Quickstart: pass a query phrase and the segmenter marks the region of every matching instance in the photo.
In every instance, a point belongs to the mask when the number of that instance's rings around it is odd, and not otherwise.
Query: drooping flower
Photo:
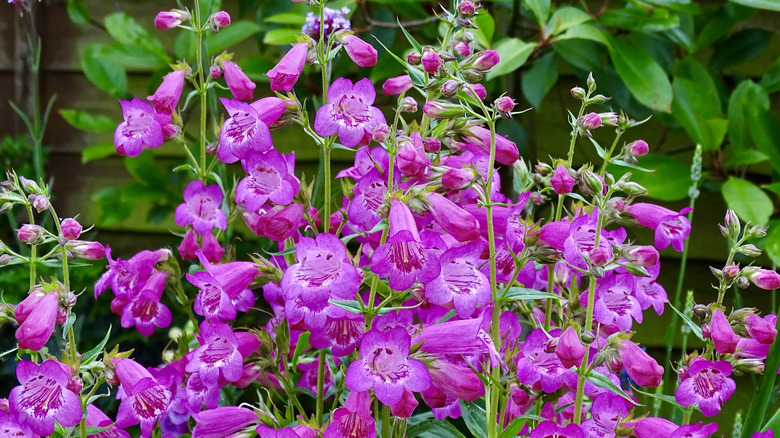
[[[184,81],[187,71],[183,69],[178,69],[169,73],[163,77],[163,81],[153,95],[147,97],[154,107],[155,111],[162,114],[173,114],[182,92]]]
[[[247,158],[252,153],[266,151],[272,147],[272,139],[269,128],[256,108],[249,104],[235,100],[220,98],[230,116],[223,125],[220,134],[220,141],[217,153],[219,160],[226,163],[233,163],[241,159]]]
[[[480,235],[480,226],[476,219],[473,215],[450,200],[439,194],[434,192],[427,192],[425,198],[429,210],[433,216],[434,220],[450,235],[460,242],[469,242],[478,239]]]
[[[201,251],[196,253],[206,271],[186,275],[187,280],[200,289],[194,304],[195,313],[203,316],[208,320],[215,319],[221,321],[226,321],[234,319],[238,310],[246,312],[254,303],[255,299],[253,292],[247,288],[259,273],[254,263],[237,261],[221,264],[210,264]]]
[[[148,103],[139,98],[135,98],[130,101],[120,100],[123,112],[124,121],[118,125],[114,135],[114,143],[118,154],[133,157],[137,156],[146,149],[159,147],[164,141],[163,127],[170,124],[170,115],[159,113]]]
[[[339,139],[344,146],[353,147],[366,142],[371,138],[373,128],[380,123],[386,123],[385,117],[379,109],[373,106],[376,95],[373,85],[369,79],[365,78],[354,84],[349,79],[339,78],[331,84],[327,94],[329,104],[324,105],[318,110],[315,120],[314,129],[317,134],[327,137],[338,133]]]
[[[78,424],[82,416],[81,404],[78,396],[66,387],[72,378],[64,365],[52,360],[46,360],[39,365],[29,361],[21,360],[16,368],[16,374],[20,385],[11,390],[8,401],[11,414],[17,417],[21,425],[27,427],[37,435],[49,436],[53,433],[55,420],[64,427],[72,427]]]
[[[172,398],[171,392],[161,383],[156,380],[147,369],[131,359],[119,359],[114,362],[116,375],[122,386],[124,396],[118,410],[116,422],[116,427],[123,429],[140,423],[142,437],[147,438],[151,436],[156,423],[166,411]]]
[[[17,321],[21,323],[15,334],[20,349],[33,350],[40,350],[46,344],[54,330],[59,308],[59,298],[56,292],[45,293],[36,291],[32,293],[16,308],[20,311],[15,312]],[[35,300],[35,305],[30,308],[29,313],[26,317],[21,318],[21,310],[26,307],[24,302],[29,300]]]
[[[377,50],[369,44],[358,37],[350,34],[348,34],[343,37],[341,42],[349,57],[360,67],[370,67],[376,65],[377,59]]]
[[[378,400],[384,404],[390,406],[399,402],[404,394],[404,388],[416,392],[424,391],[430,386],[431,378],[427,369],[421,361],[409,358],[411,343],[411,337],[402,327],[396,327],[384,333],[376,329],[372,329],[363,336],[359,349],[361,358],[351,363],[346,373],[345,380],[348,388],[352,391],[366,391],[372,388]]]
[[[121,315],[123,307],[144,288],[146,282],[155,270],[155,265],[168,259],[172,255],[168,249],[162,249],[155,251],[143,250],[126,261],[120,258],[114,260],[111,256],[111,248],[106,246],[105,253],[109,264],[108,269],[94,285],[94,295],[96,299],[110,286],[115,296],[111,306],[112,312]]]
[[[362,392],[352,391],[348,396],[343,407],[336,410],[333,414],[332,419],[324,433],[324,438],[372,438],[376,436],[375,425],[375,421],[371,413],[371,397],[367,391]]]
[[[718,423],[713,423],[707,424],[702,426],[702,422],[695,423],[697,424],[683,425],[677,428],[670,436],[670,438],[708,438],[718,430]]]
[[[452,303],[458,316],[462,318],[469,318],[478,306],[486,306],[490,301],[491,297],[489,280],[479,270],[480,261],[479,257],[484,246],[480,241],[471,244],[450,248],[440,256],[441,273],[437,278],[428,283],[425,289],[425,296],[432,304],[445,305]]]
[[[326,306],[329,299],[352,299],[358,291],[362,278],[360,274],[350,261],[344,243],[337,237],[328,233],[321,233],[315,238],[302,237],[296,249],[296,258],[299,262],[289,267],[285,272],[282,279],[281,286],[287,300],[293,300],[299,297],[307,306],[320,308]]]
[[[271,89],[275,91],[283,91],[287,92],[291,91],[303,70],[307,57],[308,47],[308,43],[302,42],[294,45],[292,49],[285,54],[276,66],[267,72],[271,85]]]
[[[471,126],[463,132],[463,136],[466,140],[466,147],[475,154],[480,153],[490,154],[491,138],[490,130],[479,126]],[[506,136],[495,134],[495,158],[497,162],[506,165],[511,165],[519,159],[519,152],[515,143],[507,139]]]
[[[291,171],[289,162],[274,149],[270,149],[264,153],[251,154],[248,158],[242,161],[242,165],[248,176],[242,179],[236,187],[236,203],[239,204],[243,202],[247,211],[258,212],[265,202],[269,200],[274,203],[284,205],[290,204],[300,188],[300,183]]]
[[[717,352],[722,354],[735,352],[737,344],[740,338],[734,331],[725,315],[721,309],[715,309],[713,312],[710,325],[710,334]]]
[[[630,378],[642,387],[656,387],[660,385],[663,377],[664,369],[651,357],[631,340],[623,340],[619,351],[620,357],[623,363],[624,369]]]
[[[256,424],[260,422],[258,414],[251,410],[246,408],[231,406],[227,406],[206,410],[195,414],[196,424],[193,430],[192,438],[222,438],[231,435],[240,431],[248,426]]]
[[[218,185],[205,186],[203,182],[198,179],[189,183],[185,189],[183,194],[184,202],[178,206],[175,212],[175,221],[177,225],[182,226],[192,225],[194,230],[199,234],[204,235],[211,232],[214,227],[223,230],[227,228],[226,215],[220,208],[223,198],[223,193]]]
[[[149,278],[139,293],[123,308],[121,320],[121,324],[123,328],[135,327],[141,335],[148,337],[153,335],[155,327],[164,328],[169,326],[172,320],[172,316],[169,308],[160,302],[166,283],[168,276],[168,271],[165,270],[161,271],[155,271]]]
[[[389,277],[389,286],[395,290],[406,290],[416,281],[427,283],[438,277],[440,270],[440,264],[434,252],[422,243],[417,227],[409,207],[397,198],[391,198],[391,205],[388,219],[389,225],[389,231],[387,243],[377,248],[374,253],[371,263],[371,270],[381,277]]]
[[[403,75],[396,77],[390,78],[385,81],[382,88],[385,95],[398,95],[406,91],[407,91],[413,87],[413,83],[409,75]]]
[[[688,207],[676,212],[654,204],[644,203],[636,203],[625,207],[624,211],[633,216],[638,222],[644,226],[654,230],[655,234],[654,246],[660,250],[666,249],[670,244],[677,252],[682,252],[684,248],[684,243],[691,231],[691,226],[689,220],[684,215],[693,209]]]
[[[249,100],[253,98],[253,91],[257,86],[248,77],[238,65],[230,61],[223,61],[222,66],[224,77],[229,88],[234,97],[239,100]]]
[[[688,370],[688,377],[680,383],[675,393],[675,399],[682,406],[689,407],[697,404],[702,413],[707,416],[713,416],[719,413],[722,405],[732,394],[736,388],[734,380],[729,377],[732,372],[732,364],[726,361],[712,362],[708,360],[697,358],[690,366]]]

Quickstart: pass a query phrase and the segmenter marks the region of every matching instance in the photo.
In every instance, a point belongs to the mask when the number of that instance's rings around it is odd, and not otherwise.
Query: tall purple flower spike
[[[381,277],[389,277],[389,284],[392,289],[402,291],[411,287],[415,281],[427,283],[438,277],[441,269],[438,258],[433,250],[427,248],[422,242],[410,208],[397,198],[392,198],[390,212],[388,219],[389,225],[389,236],[386,244],[379,247],[375,250],[371,263],[371,270]]]
[[[705,359],[698,359],[690,365],[688,372],[689,377],[680,383],[675,393],[675,399],[682,406],[689,407],[697,404],[702,413],[706,416],[714,416],[720,412],[722,404],[732,395],[736,388],[736,382],[729,377],[732,372],[732,364],[726,361],[711,362]]]
[[[226,215],[220,208],[223,198],[223,193],[218,185],[205,186],[203,182],[198,179],[189,183],[185,189],[183,196],[185,202],[179,205],[175,212],[175,221],[177,225],[184,226],[192,224],[195,231],[199,234],[203,235],[211,232],[214,227],[224,230],[227,224],[226,219]]]
[[[377,125],[386,122],[385,117],[379,109],[373,106],[376,95],[374,87],[369,79],[365,78],[354,84],[347,78],[339,78],[331,84],[327,94],[329,104],[324,105],[318,110],[315,120],[314,128],[316,133],[325,137],[331,136],[338,133],[340,142],[347,147],[354,147],[361,143],[368,144],[366,140],[371,138],[373,128]]]
[[[49,436],[53,433],[55,420],[64,427],[72,427],[78,424],[82,415],[81,405],[78,396],[67,388],[70,378],[69,374],[60,363],[48,359],[39,365],[32,362],[21,360],[16,369],[16,375],[21,385],[11,390],[8,401],[11,413],[17,418],[21,427],[28,427],[36,434],[42,436]]]
[[[168,276],[168,271],[154,271],[139,294],[134,297],[130,303],[123,308],[121,322],[122,328],[127,328],[135,326],[140,334],[147,337],[152,336],[156,327],[164,328],[169,326],[172,320],[172,315],[168,307],[160,302]]]
[[[426,367],[421,361],[409,358],[411,343],[411,337],[402,327],[396,327],[384,333],[374,328],[363,336],[360,347],[360,354],[361,358],[351,363],[347,371],[345,379],[348,388],[352,391],[366,391],[372,388],[378,400],[388,406],[398,403],[403,396],[405,388],[415,392],[425,391],[430,386],[431,377]]]
[[[244,159],[254,152],[264,152],[272,147],[272,139],[268,126],[263,120],[262,116],[254,106],[240,101],[220,98],[230,117],[225,122],[220,133],[220,141],[217,156],[221,162],[234,163],[240,159]]]

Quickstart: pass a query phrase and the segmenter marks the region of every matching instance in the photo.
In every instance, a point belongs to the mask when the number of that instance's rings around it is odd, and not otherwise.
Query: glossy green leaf
[[[306,18],[305,15],[297,13],[290,12],[288,13],[281,13],[272,15],[264,18],[264,22],[271,23],[287,24],[291,25],[300,26],[304,26]],[[221,33],[224,29],[220,30]]]
[[[613,63],[618,74],[632,94],[641,103],[652,109],[663,112],[670,112],[673,98],[672,86],[665,72],[654,59],[631,43],[617,38],[610,38],[609,50]]]
[[[575,38],[562,40],[562,38],[558,38],[552,45],[553,50],[564,60],[573,66],[584,71],[592,71],[597,72],[603,70],[603,63],[607,62],[605,56],[601,56],[603,51],[597,43],[587,38]],[[592,26],[586,23],[571,29],[563,36],[565,36],[570,32],[584,26]],[[607,44],[608,45],[606,38],[602,35]]]
[[[739,84],[730,97],[728,105],[728,116],[729,122],[728,131],[728,135],[731,147],[737,151],[747,151],[753,143],[750,132],[750,127],[753,122],[752,117],[753,108],[758,108],[769,109],[769,97],[762,87],[749,80],[745,80]]]
[[[550,12],[551,0],[525,0],[523,3],[532,13],[536,20],[537,24],[541,27],[545,24],[548,19]]]
[[[128,71],[150,71],[167,66],[167,61],[159,56],[134,44],[130,44],[115,42],[102,48],[99,55],[104,59],[118,64],[124,67]]]
[[[517,38],[508,38],[502,40],[495,45],[495,49],[499,54],[501,60],[498,65],[494,66],[487,75],[488,80],[514,71],[525,63],[535,47],[535,43],[525,42]]]
[[[615,394],[620,396],[635,406],[640,406],[619,387],[606,376],[592,369],[589,373],[584,376],[586,380],[599,387],[606,389]]]
[[[728,0],[734,3],[753,8],[780,11],[780,2],[773,0]]]
[[[709,64],[709,68],[713,70],[719,70],[732,68],[737,65],[756,58],[766,50],[772,37],[772,32],[761,29],[745,29],[735,33],[723,41],[713,46],[714,52]]]
[[[567,29],[563,34],[556,37],[556,41],[575,39],[581,39],[588,40],[600,43],[606,46],[606,45],[610,44],[601,29],[594,25],[589,23],[583,23]],[[589,54],[594,52],[588,52],[583,55],[593,56]]]
[[[774,62],[766,72],[760,81],[760,85],[764,88],[767,93],[772,93],[780,91],[780,58]]]
[[[516,418],[510,422],[508,426],[500,434],[499,438],[516,438],[522,429],[526,424],[528,420],[525,416]]]
[[[544,97],[546,96],[558,80],[558,67],[557,56],[553,51],[540,57],[526,73],[522,76],[522,90],[523,94],[536,111],[540,111]]]
[[[276,29],[268,31],[264,36],[263,41],[264,44],[275,45],[280,45],[289,44],[295,42],[296,38],[300,33],[300,30],[288,29]]]
[[[558,35],[575,26],[593,20],[593,18],[581,9],[569,6],[562,6],[553,13],[547,23],[546,30],[548,37]]]
[[[86,163],[93,160],[105,158],[116,154],[115,147],[113,142],[105,142],[93,145],[86,148],[82,151],[81,160],[82,164]]]
[[[216,55],[234,46],[256,34],[261,30],[260,26],[254,22],[246,21],[238,21],[225,28],[221,29],[219,33],[210,35],[208,41],[208,51],[210,55]],[[300,30],[289,31],[294,36],[300,35]],[[294,37],[293,39],[288,42],[294,42]]]
[[[749,19],[755,15],[757,11],[753,9],[734,4],[726,4],[722,7],[717,9],[713,15],[706,21],[701,29],[698,33],[698,38],[696,42],[695,50],[698,51],[711,45],[727,35],[733,28],[738,23]]]
[[[698,14],[700,10],[699,6],[692,0],[643,0],[643,3],[647,3],[653,5],[669,9],[673,11],[685,13],[690,14]]]
[[[111,132],[115,130],[118,123],[106,116],[90,114],[82,110],[68,109],[61,109],[59,112],[62,117],[72,126],[81,130],[101,132]]]
[[[684,163],[668,155],[650,154],[640,158],[638,164],[642,167],[655,170],[655,172],[645,173],[633,172],[632,180],[648,189],[648,196],[659,200],[670,201],[683,199],[688,196],[688,189],[691,185],[690,174],[690,164]],[[618,178],[626,173],[628,169],[610,165],[607,169]]]
[[[102,90],[117,98],[125,98],[127,93],[127,75],[125,69],[117,63],[107,60],[100,56],[100,52],[103,46],[99,44],[90,44],[85,49],[82,55],[81,66],[84,73],[89,80],[95,85]]]
[[[495,19],[488,13],[483,13],[478,15],[474,22],[477,28],[472,30],[475,39],[483,48],[491,48],[495,32]]]
[[[467,438],[452,424],[444,420],[429,419],[408,427],[405,435],[409,438]]]
[[[677,28],[680,24],[678,16],[662,8],[654,8],[649,12],[642,9],[634,8],[616,8],[605,11],[598,19],[598,23],[604,26],[635,31],[646,32],[660,32]]]
[[[759,150],[770,157],[770,163],[772,167],[776,172],[780,172],[780,124],[773,114],[767,109],[757,106],[752,106],[750,109],[749,127],[752,138]]]
[[[773,204],[769,196],[760,188],[751,182],[740,178],[730,177],[722,186],[722,194],[728,206],[744,221],[749,221],[754,225],[766,225],[773,211]]]
[[[721,119],[722,115],[721,105],[717,89],[714,81],[706,69],[690,57],[678,63],[673,84],[673,94],[672,113],[683,126],[695,143],[701,144],[704,150],[716,150],[722,142],[725,134],[726,121]],[[710,120],[719,120],[719,122],[710,122]]]
[[[83,355],[81,363],[82,366],[90,363],[100,354],[107,343],[110,337],[111,331],[112,326],[110,325],[102,341],[97,345]]]
[[[465,422],[474,437],[479,438],[487,438],[487,433],[486,414],[485,410],[473,402],[462,400],[460,402],[462,415]]]
[[[91,21],[89,11],[82,0],[68,0],[67,5],[67,9],[68,15],[71,21],[76,24],[81,26],[88,25]]]
[[[768,160],[769,156],[760,151],[753,149],[747,149],[745,150],[739,151],[727,159],[725,163],[727,167],[745,165],[750,165],[762,162]]]
[[[511,287],[507,292],[507,293],[499,298],[502,301],[529,300],[534,300],[549,299],[560,300],[563,298],[558,295],[533,289],[522,287]]]
[[[353,314],[362,314],[363,312],[358,302],[353,300],[329,300],[329,304],[330,303]]]
[[[162,44],[159,40],[143,27],[131,16],[123,12],[116,12],[105,17],[105,27],[107,32],[117,41],[123,44],[133,45],[143,50],[154,54],[166,62],[170,62],[170,58],[167,54]]]

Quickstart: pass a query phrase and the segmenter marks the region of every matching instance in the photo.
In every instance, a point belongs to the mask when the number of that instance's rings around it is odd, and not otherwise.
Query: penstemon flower
[[[362,144],[367,144],[371,138],[373,128],[380,124],[386,123],[385,117],[379,109],[373,106],[376,95],[374,87],[369,79],[365,78],[353,84],[349,79],[339,78],[331,84],[327,95],[329,103],[321,107],[317,112],[314,125],[315,132],[324,137],[338,134],[340,142],[345,146],[352,147]]]
[[[165,139],[163,128],[170,124],[170,114],[159,113],[148,103],[138,98],[128,101],[119,100],[123,111],[124,122],[117,127],[114,136],[114,143],[118,154],[133,157],[137,156],[146,149],[159,147]]]
[[[267,121],[268,113],[262,113],[252,105],[236,100],[220,99],[230,116],[225,122],[221,129],[219,147],[216,152],[219,160],[226,163],[233,163],[241,159],[245,159],[254,153],[266,151],[272,147],[272,140]]]
[[[687,372],[688,376],[679,385],[675,393],[675,399],[682,406],[690,406],[697,405],[703,414],[707,416],[714,416],[720,412],[722,404],[728,400],[737,387],[734,380],[729,377],[732,372],[732,364],[726,361],[718,361],[714,362],[697,357],[691,364]]]
[[[214,227],[223,230],[226,228],[226,216],[220,207],[222,203],[223,197],[222,191],[218,185],[205,186],[203,182],[198,179],[189,183],[185,189],[184,194],[184,202],[177,207],[175,214],[175,220],[177,225],[181,226],[192,225],[194,230],[199,234],[204,235],[211,232]]]
[[[71,378],[68,367],[52,360],[47,360],[39,365],[32,362],[22,360],[17,366],[16,373],[20,385],[11,390],[8,401],[11,413],[19,419],[19,427],[27,427],[35,434],[43,436],[49,436],[54,432],[55,421],[65,427],[71,427],[78,424],[82,416],[81,404],[77,395],[66,388]]]
[[[124,393],[118,412],[116,422],[117,427],[123,429],[140,423],[142,437],[147,438],[152,436],[152,432],[157,422],[166,411],[171,400],[172,394],[165,386],[154,379],[148,370],[133,360],[129,359],[119,359],[114,362],[115,371]]]

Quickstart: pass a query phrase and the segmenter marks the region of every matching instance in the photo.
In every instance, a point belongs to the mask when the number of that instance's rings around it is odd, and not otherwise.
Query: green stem
[[[492,313],[492,340],[496,348],[500,351],[501,345],[499,321],[501,310],[501,306],[497,296],[498,288],[497,282],[496,249],[496,239],[494,225],[492,200],[491,196],[496,150],[496,143],[495,120],[491,119],[488,123],[490,131],[490,148],[487,180],[485,185],[486,209],[486,218],[488,229],[488,237],[490,268],[490,284],[493,304]],[[489,404],[488,409],[486,409],[488,434],[488,438],[496,438],[500,430],[496,421],[500,394],[499,388],[491,388],[490,395],[486,399]],[[492,368],[493,381],[500,382],[501,366],[497,365]],[[484,113],[488,115],[487,109],[483,108]]]
[[[321,426],[324,410],[324,374],[326,363],[326,350],[320,350],[318,359],[317,380],[317,391],[316,412],[317,424]]]
[[[693,411],[693,409],[689,408],[687,409],[685,409],[682,425],[687,425],[691,422],[690,421]]]
[[[29,262],[30,280],[30,290],[37,282],[37,245],[33,243],[31,245]],[[26,205],[30,224],[33,225],[35,224],[33,210],[30,204]]]
[[[331,148],[326,146],[323,150],[324,170],[324,194],[323,213],[321,217],[323,225],[323,232],[328,233],[330,230],[331,185]]]
[[[382,405],[382,423],[381,434],[382,438],[390,438],[391,425],[390,416],[390,407],[386,405]]]
[[[609,150],[605,156],[602,166],[598,174],[603,177],[606,171],[607,166],[622,135],[625,132],[619,128],[616,132],[616,136]]]
[[[200,135],[200,164],[198,167],[198,178],[206,182],[207,155],[206,150],[206,131],[207,109],[207,91],[203,60],[203,47],[204,43],[203,36],[204,31],[203,27],[199,0],[194,0],[195,23],[193,27],[195,31],[197,40],[196,53],[196,58],[198,67],[196,87],[200,97]]]
[[[568,166],[569,168],[572,164],[576,141],[578,135],[577,131],[576,124],[572,128],[570,143],[569,150],[567,156],[567,160]],[[586,107],[585,100],[583,100],[576,119],[575,118],[575,123],[583,114]]]

